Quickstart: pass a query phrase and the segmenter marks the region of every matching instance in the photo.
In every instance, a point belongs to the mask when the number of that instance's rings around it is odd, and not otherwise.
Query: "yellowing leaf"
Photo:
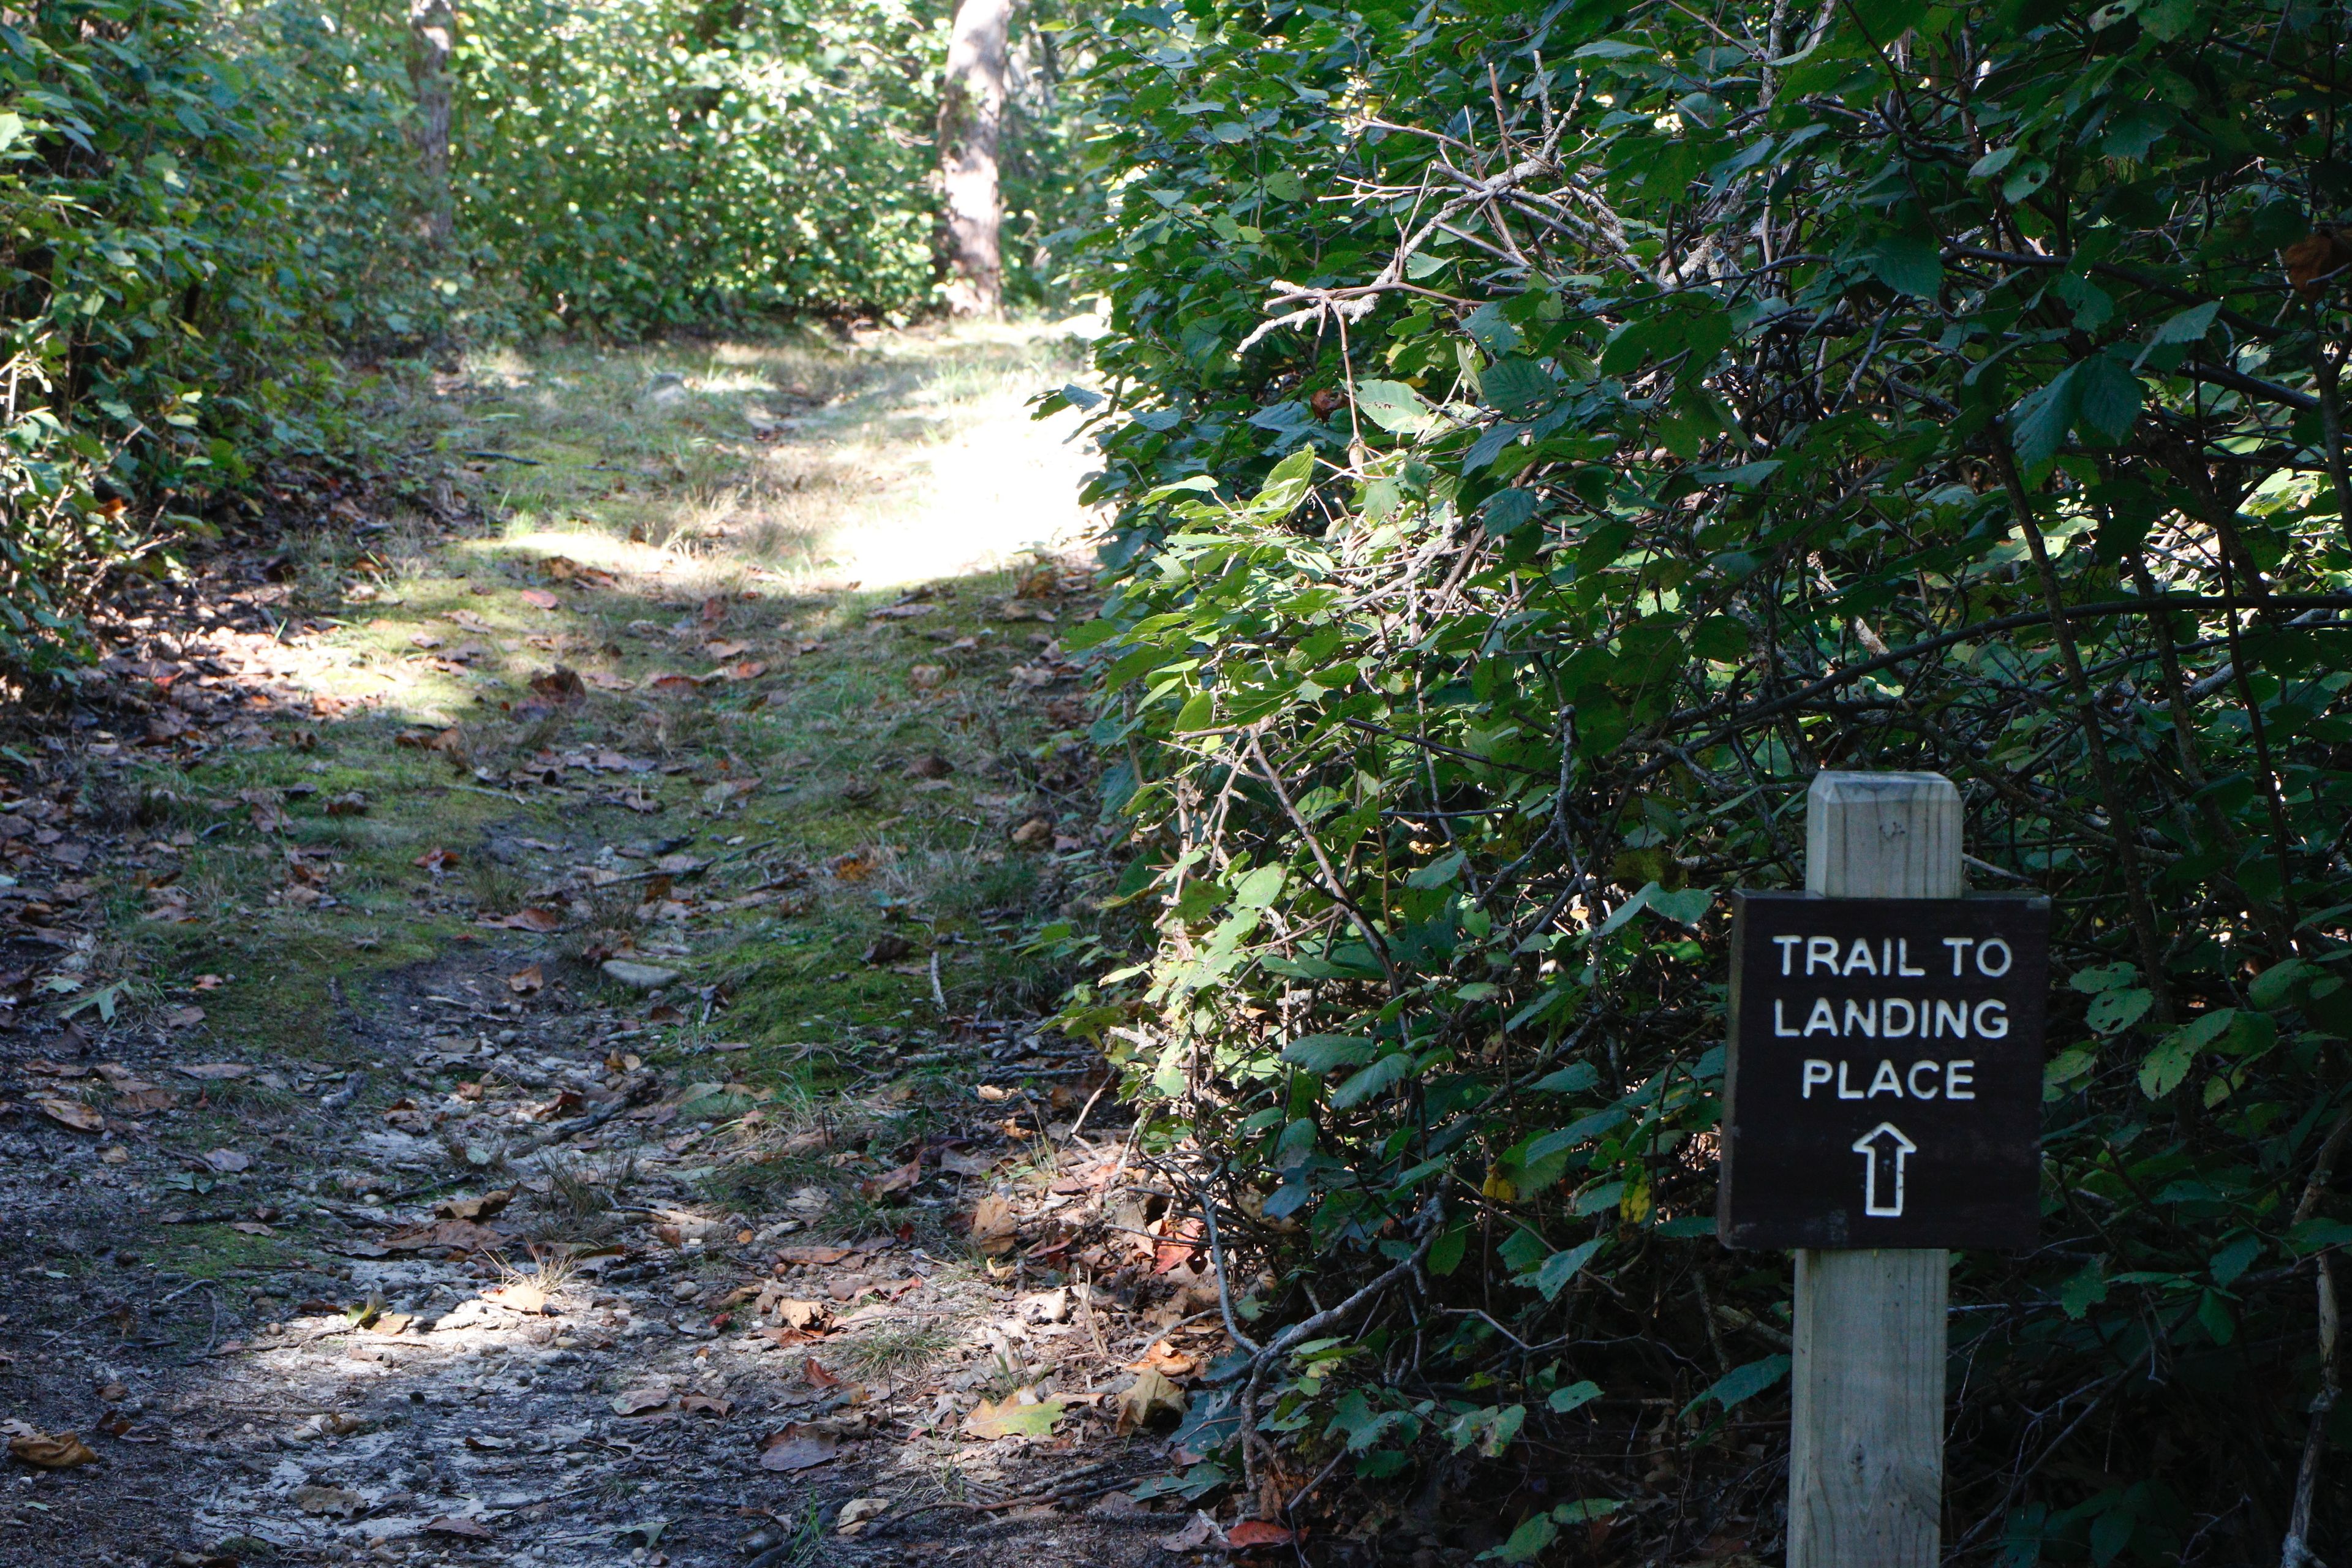
[[[971,1436],[989,1440],[1013,1436],[1041,1436],[1048,1435],[1062,1414],[1066,1402],[1056,1395],[1039,1399],[1033,1394],[1029,1403],[1024,1403],[1022,1392],[999,1402],[983,1401],[965,1420],[964,1430]]]

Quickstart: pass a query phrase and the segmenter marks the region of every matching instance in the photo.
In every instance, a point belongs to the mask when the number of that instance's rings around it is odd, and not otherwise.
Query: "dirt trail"
[[[16,1446],[0,1496],[0,1563],[808,1563],[928,1560],[1150,1563],[1184,1519],[1179,1498],[1137,1501],[1134,1483],[1170,1468],[1163,1438],[1118,1436],[1119,1406],[1186,1384],[1208,1355],[1200,1260],[1159,1222],[1098,1057],[1031,1022],[1062,981],[1013,945],[1029,923],[1077,898],[1100,851],[1074,675],[1055,639],[1087,592],[1067,429],[1030,425],[1021,400],[1067,375],[1072,350],[1048,333],[496,357],[417,385],[386,382],[378,415],[415,453],[404,506],[328,488],[283,497],[289,527],[267,548],[215,551],[124,610],[81,697],[0,745],[0,1409]]]

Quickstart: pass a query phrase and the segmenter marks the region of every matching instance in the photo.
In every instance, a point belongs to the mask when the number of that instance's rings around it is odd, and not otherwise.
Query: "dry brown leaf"
[[[426,1533],[476,1540],[491,1539],[492,1531],[479,1521],[462,1516],[444,1515],[429,1521],[424,1528]]]
[[[291,1500],[301,1512],[316,1514],[331,1514],[349,1518],[364,1507],[364,1500],[359,1493],[350,1489],[326,1485],[305,1485],[295,1489]]]
[[[1133,1384],[1118,1396],[1116,1403],[1118,1428],[1122,1433],[1142,1429],[1162,1415],[1181,1415],[1186,1408],[1186,1395],[1158,1371],[1148,1369],[1139,1372]]]
[[[778,1262],[821,1266],[831,1266],[853,1256],[856,1250],[849,1247],[831,1246],[801,1246],[781,1248],[775,1256]]]
[[[518,930],[545,934],[559,930],[562,923],[562,915],[558,911],[541,907],[528,907],[506,917],[484,921],[483,924],[495,928]]]
[[[1128,1366],[1127,1370],[1138,1372],[1152,1371],[1166,1377],[1186,1376],[1197,1370],[1198,1363],[1195,1358],[1178,1351],[1165,1339],[1154,1343],[1139,1361]]]
[[[679,1403],[681,1410],[692,1413],[707,1413],[722,1418],[731,1414],[732,1403],[725,1398],[696,1393],[688,1393],[681,1397]]]
[[[1293,1531],[1263,1520],[1244,1520],[1224,1531],[1225,1542],[1229,1549],[1237,1551],[1286,1545],[1293,1541]]]
[[[92,1107],[79,1101],[53,1097],[36,1098],[34,1103],[43,1115],[60,1124],[79,1131],[96,1132],[103,1129],[105,1120],[102,1114]]]
[[[1019,1219],[1010,1201],[998,1194],[982,1197],[975,1207],[971,1231],[974,1243],[985,1255],[998,1256],[1012,1249],[1016,1237]]]
[[[513,1188],[494,1190],[479,1196],[443,1199],[435,1205],[435,1214],[443,1220],[485,1221],[497,1215],[509,1205],[515,1195]]]
[[[174,1069],[184,1075],[202,1080],[220,1080],[240,1079],[250,1075],[256,1070],[251,1065],[231,1062],[182,1064]]]
[[[611,1407],[614,1413],[623,1415],[635,1415],[667,1405],[675,1395],[674,1384],[667,1378],[656,1378],[621,1393],[611,1401]]]
[[[525,603],[536,608],[546,611],[551,611],[559,607],[561,601],[558,595],[547,590],[533,588],[527,588],[520,591],[519,597]]]
[[[98,1463],[100,1457],[73,1433],[46,1434],[19,1423],[11,1424],[19,1429],[9,1442],[9,1453],[17,1459],[41,1468],[60,1469]]]
[[[534,994],[543,989],[544,978],[541,966],[535,963],[507,976],[506,984],[510,992],[520,995]]]
[[[250,1157],[239,1152],[220,1147],[209,1152],[202,1157],[205,1164],[214,1171],[224,1173],[236,1173],[249,1169],[252,1162]]]
[[[1184,1528],[1157,1540],[1156,1544],[1163,1551],[1179,1553],[1192,1552],[1211,1549],[1223,1549],[1225,1543],[1224,1534],[1206,1512],[1196,1511],[1192,1520]]]
[[[759,1461],[760,1468],[773,1472],[790,1472],[807,1468],[827,1462],[839,1455],[840,1440],[835,1434],[811,1431],[800,1424],[790,1425],[766,1441]]]

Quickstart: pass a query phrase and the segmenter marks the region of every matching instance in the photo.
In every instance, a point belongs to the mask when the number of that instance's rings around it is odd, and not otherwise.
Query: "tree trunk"
[[[1002,310],[998,153],[1006,92],[1007,32],[1013,0],[959,0],[946,66],[938,127],[949,254],[948,302],[957,315],[994,316]]]
[[[416,100],[417,117],[412,132],[426,194],[425,237],[437,244],[447,241],[453,230],[454,208],[450,181],[451,89],[447,68],[454,43],[455,18],[451,0],[408,0],[409,43],[407,67]]]

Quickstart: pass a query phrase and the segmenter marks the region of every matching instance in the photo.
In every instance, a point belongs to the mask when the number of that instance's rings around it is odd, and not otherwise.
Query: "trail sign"
[[[1741,893],[1735,921],[1717,1235],[1727,1246],[1759,1248],[2030,1247],[2036,1229],[2049,901],[2040,897],[1982,896],[1954,899],[1836,899],[1801,893]]]

